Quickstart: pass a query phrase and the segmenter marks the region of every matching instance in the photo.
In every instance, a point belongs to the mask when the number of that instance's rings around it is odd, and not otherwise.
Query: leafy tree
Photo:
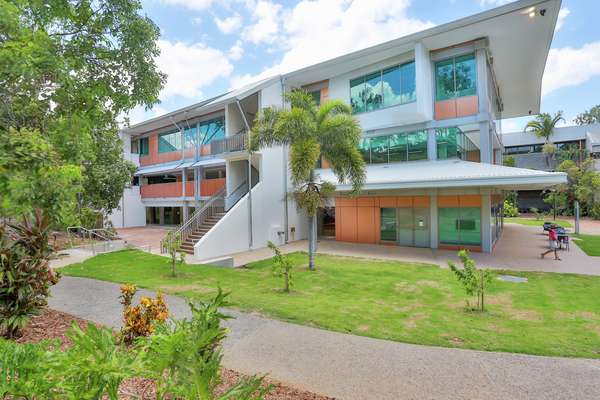
[[[542,113],[536,116],[534,120],[530,121],[526,124],[525,131],[533,132],[536,136],[545,140],[545,143],[550,143],[550,138],[553,133],[555,127],[561,120],[564,121],[564,119],[562,116],[562,111],[559,111],[553,116],[548,113]]]
[[[174,278],[176,275],[176,264],[182,265],[185,260],[185,253],[181,250],[182,246],[182,238],[181,233],[177,233],[174,231],[169,231],[166,237],[163,242],[166,250],[170,257],[171,269],[171,274]]]
[[[512,156],[505,156],[503,160],[503,165],[505,166],[512,167],[516,167],[516,161],[514,157]]]
[[[571,160],[563,161],[556,170],[567,173],[567,183],[558,186],[555,192],[551,192],[543,200],[550,204],[554,204],[556,196],[557,211],[565,211],[572,215],[574,211],[574,202],[579,201],[581,207],[582,215],[588,215],[596,218],[600,218],[598,211],[600,207],[600,173],[594,169],[594,160],[589,158],[579,165]]]
[[[269,240],[268,247],[274,252],[273,263],[273,270],[274,274],[283,278],[284,282],[283,292],[289,293],[290,290],[290,286],[292,286],[292,263],[288,256],[281,253],[280,249],[273,243]]]
[[[47,173],[37,168],[30,173],[26,172],[27,163],[16,159],[26,155],[22,153],[4,157],[0,162],[0,184],[12,189],[4,193],[1,215],[15,217],[25,208],[41,207],[48,210],[54,223],[76,218],[78,208],[74,204],[105,213],[116,205],[125,185],[131,178],[132,165],[123,159],[117,119],[136,106],[149,107],[158,102],[158,95],[166,77],[157,70],[154,58],[160,53],[156,42],[159,36],[158,26],[141,14],[141,1],[102,0],[98,1],[60,0],[45,2],[11,0],[0,2],[0,144],[3,148],[35,144],[36,166],[51,165]],[[20,187],[35,195],[30,201],[22,202],[26,196],[19,196]],[[15,176],[5,166],[12,163],[22,167]],[[50,155],[47,161],[37,158],[41,153]],[[14,136],[24,136],[20,143]],[[51,187],[38,191],[44,184]]]
[[[589,124],[600,123],[600,105],[598,105],[593,107],[589,110],[587,110],[580,114],[575,118],[575,123],[578,125],[585,125]]]
[[[463,265],[462,269],[456,267],[455,263],[451,261],[447,261],[451,270],[456,276],[459,281],[463,286],[468,296],[477,296],[477,309],[480,311],[485,311],[484,301],[485,293],[488,285],[492,282],[493,272],[488,269],[482,269],[478,270],[473,259],[469,255],[468,250],[460,250],[458,255]],[[467,307],[470,307],[468,299],[467,301],[466,299]]]
[[[283,95],[290,109],[265,108],[257,116],[250,137],[251,150],[255,151],[261,148],[276,145],[290,146],[289,168],[294,189],[294,197],[299,209],[305,211],[309,218],[309,269],[315,270],[314,254],[316,249],[316,215],[319,208],[324,206],[326,198],[332,195],[335,189],[331,183],[320,181],[314,171],[320,156],[328,160],[334,173],[340,182],[351,181],[353,189],[352,194],[359,194],[366,177],[365,163],[357,147],[361,137],[361,128],[359,123],[352,115],[351,107],[338,100],[329,100],[318,107],[310,94],[299,90],[294,90]]]
[[[33,219],[26,217],[23,223],[6,226],[0,225],[0,333],[9,338],[13,338],[19,335],[20,331],[27,323],[32,315],[37,315],[47,304],[47,298],[50,294],[50,287],[58,282],[58,276],[49,266],[48,261],[52,250],[48,244],[49,224],[48,218],[40,212],[37,212]]]

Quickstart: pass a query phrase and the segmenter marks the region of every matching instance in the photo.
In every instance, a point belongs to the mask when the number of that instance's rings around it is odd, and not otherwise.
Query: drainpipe
[[[240,112],[245,126],[248,133],[248,212],[248,217],[249,249],[252,249],[253,245],[253,228],[252,205],[252,165],[251,163],[252,159],[250,140],[250,127],[247,120],[239,99],[236,98],[236,103],[238,108]]]
[[[288,193],[287,170],[287,147],[284,143],[282,152],[283,164],[283,180],[284,202],[284,229],[285,233],[284,236],[284,240],[286,244],[289,242],[289,221],[288,198]],[[285,106],[285,104],[283,95],[285,91],[285,80],[283,76],[280,76],[281,89],[282,99],[282,110]]]

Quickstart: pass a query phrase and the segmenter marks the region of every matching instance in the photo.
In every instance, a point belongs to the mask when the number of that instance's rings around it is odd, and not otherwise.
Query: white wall
[[[135,227],[146,226],[146,219],[145,208],[141,201],[140,190],[139,186],[133,186],[124,190],[123,196],[120,201],[120,206],[112,211],[108,218],[114,228]]]

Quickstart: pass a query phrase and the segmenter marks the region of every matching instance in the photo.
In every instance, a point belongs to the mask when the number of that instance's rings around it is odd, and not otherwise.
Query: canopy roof
[[[543,189],[559,184],[567,183],[567,174],[560,172],[549,172],[458,160],[439,160],[435,161],[418,161],[390,164],[371,165],[367,166],[367,178],[363,190],[395,189],[440,188],[485,187],[511,190],[522,189],[532,190]],[[328,181],[336,184],[337,191],[350,191],[352,186],[348,183],[339,183],[331,169],[316,170],[320,181]]]

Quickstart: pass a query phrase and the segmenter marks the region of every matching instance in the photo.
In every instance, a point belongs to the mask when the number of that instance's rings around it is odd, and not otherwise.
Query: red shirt
[[[550,229],[549,232],[549,240],[557,240],[557,234],[555,229]]]

